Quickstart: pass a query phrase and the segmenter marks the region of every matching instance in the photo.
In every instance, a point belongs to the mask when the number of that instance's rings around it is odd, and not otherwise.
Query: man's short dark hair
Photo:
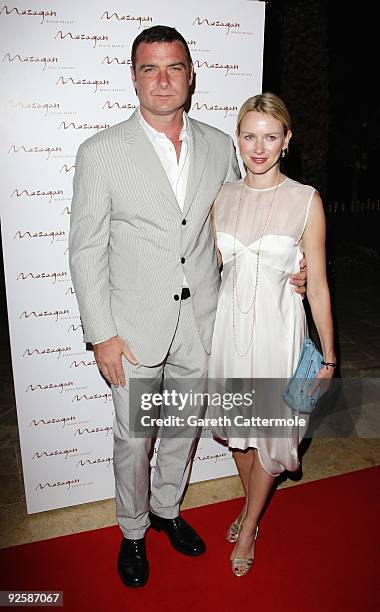
[[[157,25],[150,28],[143,30],[135,39],[132,45],[131,58],[133,68],[135,68],[136,62],[136,55],[138,46],[142,43],[147,43],[149,44],[157,42],[164,43],[178,41],[182,43],[190,67],[192,63],[192,60],[187,42],[181,34],[174,28],[167,26]]]

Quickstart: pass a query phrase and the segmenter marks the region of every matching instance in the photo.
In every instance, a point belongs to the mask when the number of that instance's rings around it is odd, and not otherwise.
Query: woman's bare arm
[[[321,342],[324,359],[327,362],[335,362],[333,323],[331,309],[330,294],[327,280],[326,267],[326,251],[325,247],[326,229],[325,215],[322,201],[319,194],[315,193],[311,202],[308,219],[302,239],[302,244],[306,257],[308,269],[308,276],[307,295],[313,317]]]

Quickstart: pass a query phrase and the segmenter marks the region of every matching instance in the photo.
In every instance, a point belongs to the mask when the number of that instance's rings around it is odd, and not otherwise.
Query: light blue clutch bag
[[[311,413],[318,401],[321,391],[319,387],[314,391],[313,395],[309,396],[309,392],[311,388],[315,383],[316,376],[322,365],[323,357],[309,338],[306,338],[303,344],[299,361],[295,372],[290,380],[284,393],[283,398],[287,405],[294,410],[300,413]]]

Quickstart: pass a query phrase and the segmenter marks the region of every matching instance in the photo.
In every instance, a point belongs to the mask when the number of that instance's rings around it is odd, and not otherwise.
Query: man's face
[[[189,66],[184,47],[180,41],[167,42],[142,43],[137,47],[135,69],[131,69],[133,83],[140,102],[141,109],[153,115],[160,116],[169,115],[182,108],[187,100],[191,83],[193,79],[193,68]]]

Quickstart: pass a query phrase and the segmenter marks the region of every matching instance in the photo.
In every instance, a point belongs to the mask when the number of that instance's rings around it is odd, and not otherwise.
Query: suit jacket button
[[[182,225],[186,225],[187,222],[186,219],[183,219],[182,221]]]
[[[178,294],[175,294],[174,296],[174,300],[177,301],[179,301],[180,298]]]
[[[181,263],[184,264],[185,262],[185,258],[183,257],[181,257]]]

